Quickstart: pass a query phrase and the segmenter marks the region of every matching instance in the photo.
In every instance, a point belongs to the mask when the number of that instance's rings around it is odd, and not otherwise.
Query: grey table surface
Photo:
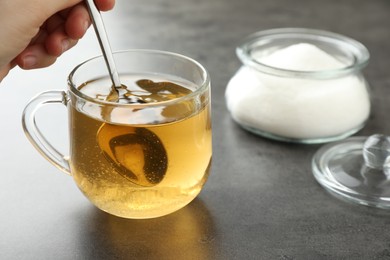
[[[390,215],[387,211],[346,203],[331,196],[315,181],[311,169],[311,158],[320,145],[303,145],[283,143],[265,139],[244,131],[232,121],[225,106],[224,93],[227,82],[241,65],[235,55],[235,48],[244,37],[259,30],[284,27],[304,27],[328,30],[352,37],[366,45],[371,54],[371,61],[365,72],[372,91],[372,113],[366,126],[358,135],[369,135],[375,133],[390,134],[390,63],[390,1],[386,0],[294,0],[157,0],[153,1],[131,0],[118,0],[114,11],[103,15],[113,50],[136,48],[161,49],[180,53],[198,60],[209,70],[212,80],[213,134],[213,163],[211,175],[202,192],[190,205],[171,215],[151,220],[130,220],[118,218],[99,211],[83,197],[70,177],[62,173],[42,158],[32,147],[23,133],[20,120],[23,108],[31,97],[45,90],[66,88],[66,76],[75,65],[88,58],[100,54],[92,29],[78,45],[61,57],[53,67],[36,71],[14,70],[0,85],[0,255],[0,259],[390,259]],[[50,108],[42,111],[41,124],[54,144],[66,152],[68,139],[65,109]]]

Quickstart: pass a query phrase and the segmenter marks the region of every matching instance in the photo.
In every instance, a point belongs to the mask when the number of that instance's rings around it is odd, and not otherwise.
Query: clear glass
[[[353,137],[337,142],[326,145],[318,150],[314,156],[312,162],[313,173],[317,181],[332,194],[341,199],[363,205],[376,207],[386,209],[390,209],[390,137],[383,135],[375,134],[369,137]]]
[[[176,97],[173,93],[166,93],[170,99],[148,103],[136,104],[111,103],[83,91],[85,86],[92,86],[92,90],[102,87],[109,91],[111,87],[103,57],[98,57],[87,61],[78,66],[71,72],[68,82],[69,88],[67,92],[57,91],[46,92],[33,99],[26,107],[23,118],[25,132],[36,148],[49,160],[62,170],[73,176],[76,183],[85,196],[100,209],[114,215],[127,218],[150,218],[166,215],[183,207],[192,201],[200,192],[207,179],[210,170],[212,153],[210,99],[210,81],[208,73],[201,64],[187,57],[173,53],[150,50],[130,50],[114,54],[120,78],[125,82],[128,77],[142,79],[149,77],[165,81],[173,80],[186,88],[185,94]],[[63,155],[48,143],[35,124],[35,113],[39,107],[51,103],[62,103],[68,107],[69,115],[70,147],[69,156]]]
[[[360,43],[350,38],[337,34],[324,31],[300,28],[285,28],[262,31],[249,36],[237,49],[237,54],[242,63],[241,67],[229,81],[226,91],[226,100],[228,109],[234,121],[247,130],[264,137],[282,141],[301,143],[322,143],[342,139],[355,133],[365,125],[370,113],[370,105],[369,88],[361,70],[366,66],[369,60],[369,54],[366,48]],[[344,65],[335,69],[307,69],[293,70],[267,65],[263,60],[279,50],[301,43],[313,45]]]

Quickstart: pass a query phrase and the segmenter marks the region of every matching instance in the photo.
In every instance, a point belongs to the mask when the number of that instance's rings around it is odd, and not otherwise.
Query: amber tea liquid
[[[211,142],[210,101],[203,102],[201,97],[198,101],[185,101],[175,106],[161,109],[160,114],[156,115],[156,111],[149,113],[147,109],[140,108],[137,112],[141,112],[142,117],[160,118],[160,122],[144,124],[124,124],[131,114],[124,114],[121,123],[111,122],[112,109],[103,108],[94,115],[100,114],[101,118],[88,115],[82,106],[73,104],[69,105],[71,142],[71,171],[76,182],[81,191],[99,208],[118,216],[130,218],[147,218],[156,217],[170,213],[185,206],[197,196],[208,177],[212,153]],[[130,89],[129,93],[140,96],[147,103],[167,101],[187,95],[193,91],[191,83],[165,76],[147,75],[129,75],[121,76],[122,83]],[[80,86],[79,90],[83,93],[96,99],[104,100],[110,90],[110,80],[105,78],[89,82]],[[116,113],[115,118],[121,117],[121,113]],[[210,98],[207,92],[202,98]],[[166,124],[163,118],[169,118]]]

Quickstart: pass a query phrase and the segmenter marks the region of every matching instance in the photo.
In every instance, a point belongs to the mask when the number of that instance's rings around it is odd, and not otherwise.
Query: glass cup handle
[[[36,123],[35,117],[36,113],[43,105],[52,104],[62,104],[66,106],[67,102],[67,97],[66,92],[58,90],[44,92],[33,98],[26,106],[23,112],[22,119],[22,123],[24,131],[26,135],[32,144],[41,154],[41,155],[58,168],[70,176],[69,156],[65,156],[52,146],[43,135],[39,129]]]

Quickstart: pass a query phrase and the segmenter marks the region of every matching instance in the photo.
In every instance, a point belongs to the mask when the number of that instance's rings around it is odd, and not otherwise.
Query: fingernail
[[[32,55],[29,55],[23,58],[23,68],[30,68],[34,67],[37,63],[37,59],[36,57]]]
[[[68,50],[70,45],[70,41],[68,39],[64,39],[66,40],[63,40],[61,44],[62,46],[62,52],[64,52]]]

